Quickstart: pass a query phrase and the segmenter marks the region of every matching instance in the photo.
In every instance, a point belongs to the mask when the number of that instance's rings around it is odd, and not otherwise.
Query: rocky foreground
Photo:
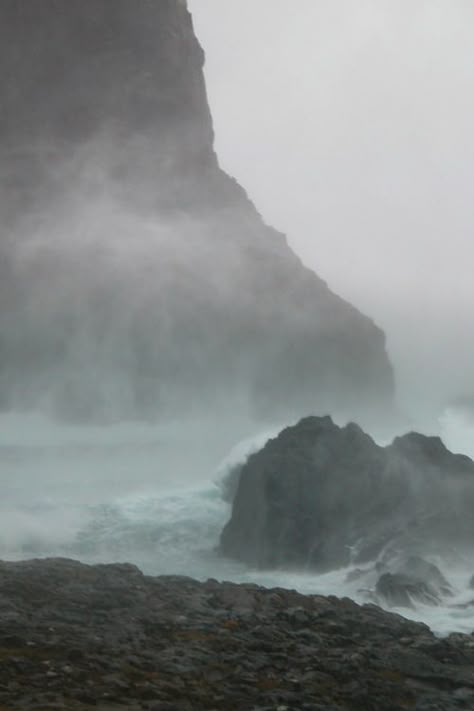
[[[349,599],[302,595],[293,591],[210,581],[202,583],[183,577],[145,577],[134,565],[85,565],[65,558],[0,564],[0,710],[19,709],[51,710],[56,709],[145,709],[156,711],[218,710],[393,711],[401,709],[445,711],[474,708],[474,636],[456,634],[439,641],[426,626],[386,612],[373,605],[358,606]]]

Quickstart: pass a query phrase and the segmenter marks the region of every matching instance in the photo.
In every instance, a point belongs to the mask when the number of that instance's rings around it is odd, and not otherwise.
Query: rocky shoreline
[[[199,710],[212,711],[344,711],[393,711],[405,708],[420,711],[446,711],[474,708],[474,636],[457,634],[437,640],[427,626],[387,612],[373,605],[359,606],[347,598],[302,595],[294,591],[208,580],[205,584],[185,577],[147,577],[130,564],[88,566],[68,559],[50,559],[0,564],[0,710],[29,709],[43,710],[72,709],[175,711]]]

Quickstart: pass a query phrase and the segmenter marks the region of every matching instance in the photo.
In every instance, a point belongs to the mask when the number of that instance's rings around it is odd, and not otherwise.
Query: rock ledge
[[[183,577],[146,577],[135,566],[122,564],[89,566],[67,559],[51,559],[0,564],[0,708],[5,711],[12,709],[125,709],[233,711],[279,709],[309,711],[393,711],[407,708],[428,711],[474,708],[474,637],[456,634],[442,640],[436,639],[425,625],[409,621],[372,605],[359,606],[348,599],[302,595],[294,591],[211,581],[202,583]]]

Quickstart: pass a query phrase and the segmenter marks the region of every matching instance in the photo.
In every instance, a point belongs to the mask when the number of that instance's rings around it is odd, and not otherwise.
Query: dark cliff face
[[[2,109],[0,117],[0,136],[5,174],[13,181],[13,171],[17,168],[17,184],[12,186],[14,202],[18,182],[38,193],[38,179],[54,181],[58,176],[55,164],[69,160],[78,148],[88,144],[91,152],[101,151],[101,165],[120,186],[159,208],[181,208],[193,200],[203,186],[198,176],[216,177],[217,163],[212,148],[212,128],[202,72],[204,55],[192,31],[191,19],[183,3],[172,0],[128,2],[124,0],[72,0],[66,3],[56,0],[32,3],[27,0],[5,0],[1,5],[0,90]],[[174,176],[189,189],[181,198],[178,190],[165,189]],[[86,166],[93,156],[84,154]],[[59,180],[53,186],[57,191],[61,186]]]
[[[241,470],[230,520],[222,532],[221,549],[224,554],[264,568],[285,567],[307,568],[325,571],[354,563],[361,564],[376,560],[387,564],[402,555],[425,554],[452,557],[453,553],[471,549],[474,526],[472,512],[474,505],[474,462],[466,456],[451,453],[438,438],[412,433],[397,438],[388,447],[380,447],[354,423],[340,428],[329,418],[309,417],[286,429],[251,456]]]
[[[186,4],[177,0],[67,0],[3,0],[0,6],[0,185],[1,235],[0,390],[3,407],[42,405],[76,418],[138,416],[214,407],[220,401],[228,407],[249,406],[260,416],[277,419],[292,414],[327,410],[355,417],[390,411],[393,406],[393,380],[382,333],[371,321],[338,297],[290,251],[284,236],[265,225],[242,188],[220,169],[213,149],[213,133],[203,77],[203,53],[195,37]]]

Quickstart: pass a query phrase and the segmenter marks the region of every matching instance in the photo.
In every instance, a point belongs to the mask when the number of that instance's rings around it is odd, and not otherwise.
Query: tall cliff
[[[247,407],[260,416],[276,418],[308,412],[330,411],[356,417],[393,408],[393,379],[382,332],[366,317],[331,292],[325,283],[298,260],[282,235],[265,224],[242,188],[220,168],[213,147],[213,132],[203,76],[204,54],[195,36],[186,3],[176,0],[2,0],[0,7],[0,390],[3,407],[42,405],[72,418],[150,416],[208,406]]]

